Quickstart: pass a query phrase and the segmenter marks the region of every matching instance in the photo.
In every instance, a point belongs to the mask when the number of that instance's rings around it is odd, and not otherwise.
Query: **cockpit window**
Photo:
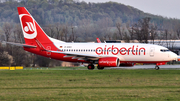
[[[159,51],[163,52],[167,52],[171,50],[166,49],[162,49]]]

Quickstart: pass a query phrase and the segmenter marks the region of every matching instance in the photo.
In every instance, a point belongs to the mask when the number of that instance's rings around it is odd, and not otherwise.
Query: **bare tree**
[[[62,33],[61,35],[65,35],[64,36],[64,41],[67,42],[68,40],[68,33],[69,33],[68,29],[68,25],[67,24],[63,26]],[[61,37],[62,37],[63,36],[61,36]]]
[[[175,27],[176,34],[179,40],[180,38],[180,24],[177,24]]]
[[[118,33],[120,37],[120,40],[122,40],[123,34],[122,36],[121,26],[121,22],[117,22],[116,25],[117,30],[118,28]]]
[[[55,30],[56,28],[56,35],[55,35],[57,40],[58,39],[60,38],[61,39],[60,35],[61,37],[62,26],[59,24],[61,23],[56,23]]]
[[[91,20],[89,19],[84,19],[78,22],[78,29],[79,35],[77,35],[85,38],[82,40],[86,41],[84,40],[89,41],[91,41],[92,31],[90,30],[91,28]],[[98,27],[99,27],[99,26],[98,25]]]
[[[165,40],[168,40],[168,31],[169,30],[165,29]]]
[[[133,29],[135,33],[134,34],[136,35],[136,39],[141,43],[143,42],[144,43],[148,43],[149,35],[149,23],[151,19],[151,18],[146,17],[146,18],[141,19],[138,21],[139,22],[134,25],[136,27]]]
[[[14,41],[20,43],[24,43],[24,38],[21,27],[19,24],[16,24],[13,31],[14,33]]]
[[[180,38],[180,29],[177,29],[176,31],[178,38],[179,40]]]
[[[12,30],[13,28],[12,24],[11,24],[7,22],[3,24],[3,27],[2,27],[5,35],[6,41],[9,41],[10,35],[12,34]]]
[[[13,62],[13,57],[12,56],[7,53],[9,52],[4,51],[2,52],[0,52],[0,66],[11,66],[11,65]]]
[[[143,38],[142,34],[141,29],[138,25],[138,24],[133,25],[136,27],[132,29],[134,30],[133,31],[135,36],[137,40],[141,43],[143,42]]]
[[[75,36],[76,33],[75,28],[71,23],[71,29],[72,33],[69,38],[69,41],[76,41],[77,37],[78,36]]]
[[[53,25],[49,24],[51,25],[48,25],[47,29],[48,33],[47,34],[51,37],[55,38],[56,37],[55,34],[56,36],[55,32],[56,33]]]
[[[130,36],[130,40],[134,40],[134,25],[131,26],[131,28],[129,24],[126,24],[126,26],[128,30]]]
[[[149,23],[151,19],[147,17],[148,18],[145,18],[141,20],[140,19],[141,26],[142,24],[142,29],[141,29],[143,37],[144,42],[147,43],[148,43],[148,38],[149,40],[148,36],[149,38]]]
[[[153,45],[154,43],[155,38],[157,35],[157,26],[155,26],[154,23],[151,27],[150,32],[150,40],[151,38]]]

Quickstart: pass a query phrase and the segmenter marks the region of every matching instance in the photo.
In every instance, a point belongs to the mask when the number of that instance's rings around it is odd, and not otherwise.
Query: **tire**
[[[101,67],[97,66],[97,69],[102,70],[105,68],[103,67]]]
[[[155,69],[158,70],[159,70],[159,66],[155,66]]]
[[[86,67],[90,70],[93,70],[94,69],[94,65],[91,64]]]

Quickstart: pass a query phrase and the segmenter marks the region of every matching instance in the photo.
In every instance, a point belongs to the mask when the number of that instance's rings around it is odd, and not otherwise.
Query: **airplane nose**
[[[170,54],[170,58],[173,60],[177,60],[178,56],[178,55],[172,52]]]

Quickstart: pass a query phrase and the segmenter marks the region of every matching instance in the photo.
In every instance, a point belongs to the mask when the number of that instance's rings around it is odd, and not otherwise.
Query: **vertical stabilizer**
[[[48,37],[47,35],[42,29],[39,25],[31,15],[26,9],[25,7],[17,7],[19,15],[19,17],[21,24],[22,29],[25,41],[26,44],[30,44],[31,45],[35,44],[36,41],[34,40],[38,40],[42,45],[47,44],[54,43],[52,42],[53,38]],[[61,42],[63,41],[58,41]]]

